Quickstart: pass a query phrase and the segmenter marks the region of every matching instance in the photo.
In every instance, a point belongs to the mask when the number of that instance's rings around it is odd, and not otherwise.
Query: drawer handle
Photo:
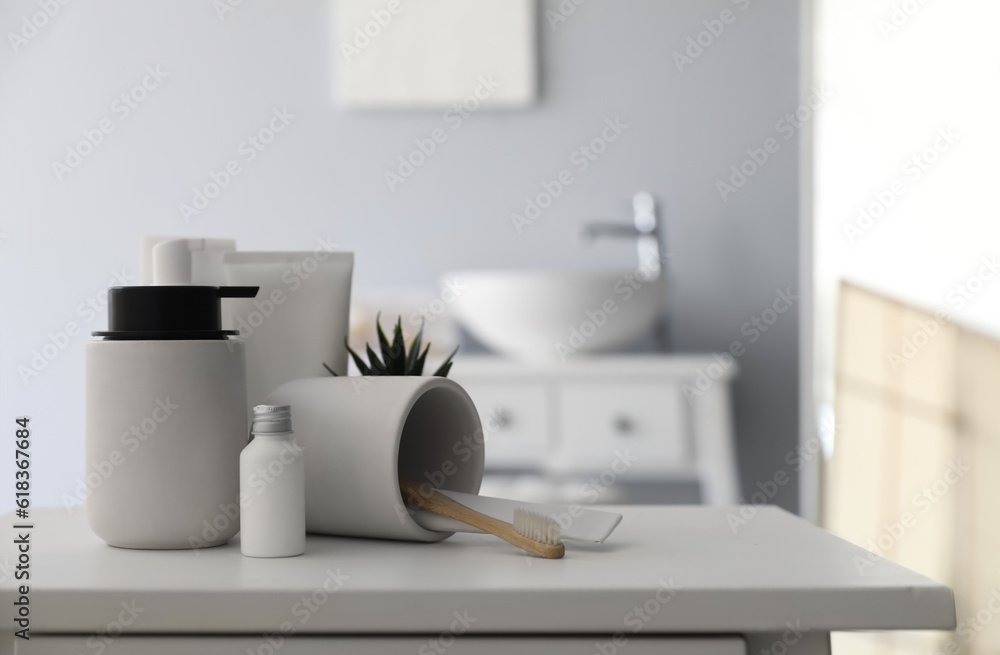
[[[613,421],[613,426],[616,433],[623,435],[632,435],[635,430],[635,425],[633,420],[626,415],[617,415]]]

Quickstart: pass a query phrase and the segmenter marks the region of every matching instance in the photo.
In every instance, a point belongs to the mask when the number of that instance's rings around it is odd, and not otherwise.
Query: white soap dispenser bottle
[[[253,408],[252,440],[243,450],[240,456],[241,546],[243,556],[266,558],[298,556],[305,551],[305,467],[301,448],[294,442],[291,424],[291,408],[287,405],[258,405]]]
[[[223,545],[239,531],[239,455],[245,445],[248,426],[244,343],[231,339],[235,332],[221,329],[221,306],[223,299],[256,297],[258,287],[179,286],[127,286],[108,289],[108,330],[93,332],[98,339],[88,342],[85,349],[85,433],[86,489],[87,518],[92,531],[111,546],[141,549],[184,549]]]

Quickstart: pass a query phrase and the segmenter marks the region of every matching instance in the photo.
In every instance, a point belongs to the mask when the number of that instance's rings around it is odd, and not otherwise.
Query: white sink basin
[[[461,287],[451,305],[453,314],[460,324],[485,345],[502,354],[525,360],[543,362],[559,362],[588,353],[613,351],[651,334],[665,304],[665,287],[662,275],[651,280],[633,271],[482,271],[455,272],[445,276],[446,283],[457,279]]]

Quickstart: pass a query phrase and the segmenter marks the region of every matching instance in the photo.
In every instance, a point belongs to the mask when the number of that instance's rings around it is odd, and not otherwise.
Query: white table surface
[[[439,544],[428,544],[310,536],[305,556],[269,560],[242,558],[237,538],[224,547],[196,551],[143,551],[109,548],[88,530],[84,512],[35,508],[31,569],[32,633],[86,633],[104,629],[122,610],[122,603],[134,603],[143,610],[126,633],[249,633],[276,630],[282,622],[293,621],[301,634],[434,633],[447,630],[457,612],[476,618],[469,633],[567,633],[632,632],[627,621],[644,605],[649,613],[642,634],[781,632],[791,624],[815,631],[874,629],[952,629],[955,624],[954,600],[949,588],[883,559],[859,573],[855,558],[868,553],[777,508],[764,508],[734,535],[725,517],[733,509],[697,507],[617,507],[625,519],[604,545],[568,543],[563,560],[544,560],[522,555],[510,545],[484,535],[459,534]],[[342,586],[300,624],[302,601],[321,588],[329,570],[346,576]],[[8,575],[0,587],[0,604],[12,608],[15,580]],[[4,558],[14,561],[11,514],[5,516]],[[660,579],[679,587],[672,597],[663,592],[655,600]],[[11,611],[0,614],[1,630],[12,630]]]

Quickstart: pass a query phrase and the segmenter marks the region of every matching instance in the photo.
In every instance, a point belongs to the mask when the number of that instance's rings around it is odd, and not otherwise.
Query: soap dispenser
[[[223,287],[190,285],[114,287],[108,293],[108,330],[92,333],[99,339],[86,343],[85,483],[88,521],[94,533],[112,546],[147,549],[185,549],[225,544],[239,529],[239,455],[247,441],[246,386],[244,344],[231,338],[235,331],[221,329],[221,300],[227,298],[253,298],[258,287]]]

